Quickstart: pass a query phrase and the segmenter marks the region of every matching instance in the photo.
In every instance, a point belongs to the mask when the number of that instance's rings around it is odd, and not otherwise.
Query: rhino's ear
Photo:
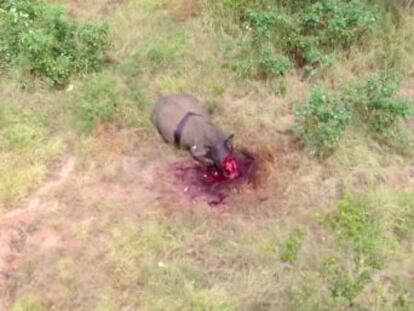
[[[227,147],[227,149],[228,147],[230,151],[233,151],[233,142],[234,134],[231,134],[225,141],[225,143]]]

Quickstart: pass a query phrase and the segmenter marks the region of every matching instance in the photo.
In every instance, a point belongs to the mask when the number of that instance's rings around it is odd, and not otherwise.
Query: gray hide
[[[205,164],[215,164],[220,168],[224,158],[232,152],[231,140],[232,136],[226,137],[221,130],[212,123],[206,109],[201,106],[197,98],[189,94],[173,94],[161,98],[156,104],[151,115],[151,122],[157,129],[164,141],[174,145],[174,132],[182,119],[190,112],[194,113],[199,115],[191,115],[187,120],[181,132],[180,148],[188,150],[193,157],[198,161]]]

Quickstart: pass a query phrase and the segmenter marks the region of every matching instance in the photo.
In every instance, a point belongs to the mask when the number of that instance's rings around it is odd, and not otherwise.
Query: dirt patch
[[[162,201],[177,202],[174,204],[169,203],[165,205],[169,213],[181,208],[207,208],[213,211],[230,216],[231,214],[248,215],[252,215],[257,218],[267,214],[266,208],[279,212],[286,207],[284,204],[286,187],[284,179],[289,180],[299,167],[300,159],[298,155],[298,147],[291,136],[286,135],[271,144],[266,144],[262,142],[246,143],[247,146],[250,146],[248,152],[255,155],[255,168],[249,176],[249,181],[238,184],[234,187],[226,188],[226,199],[222,205],[209,204],[210,185],[208,188],[207,195],[193,196],[191,190],[182,181],[177,183],[177,177],[174,173],[178,163],[179,167],[179,177],[189,173],[191,178],[194,172],[192,171],[197,164],[192,162],[191,157],[184,157],[180,159],[172,159],[168,162],[163,164],[155,173],[155,180],[162,185],[163,192],[157,190],[164,195]],[[215,199],[221,199],[223,198],[212,196],[213,204]],[[200,190],[198,189],[199,183],[195,183],[196,191]],[[216,189],[214,189],[215,185],[212,185],[214,193]],[[189,166],[190,171],[186,170]]]
[[[181,22],[185,22],[200,15],[202,10],[201,6],[198,1],[194,0],[181,0],[179,1],[172,1],[168,8],[167,9],[170,14],[175,18]]]
[[[8,277],[12,271],[16,268],[16,261],[20,256],[23,250],[26,243],[26,235],[22,229],[14,227],[7,227],[0,230],[0,277]],[[1,280],[0,282],[0,289],[1,287]],[[0,292],[0,298],[1,296],[1,290]]]
[[[97,10],[97,14],[100,16],[104,16],[107,15],[112,12],[119,6],[124,3],[124,0],[109,0],[100,4],[100,5]]]
[[[0,216],[0,227],[2,224],[6,224],[10,225],[11,223],[22,224],[27,224],[33,221],[33,218],[35,218],[37,213],[45,212],[45,208],[48,206],[53,208],[53,204],[42,204],[42,197],[50,194],[54,191],[58,191],[67,181],[75,166],[75,160],[73,156],[67,156],[64,164],[58,173],[56,179],[45,183],[39,190],[29,197],[26,207],[20,209],[16,209],[9,212]]]
[[[98,1],[94,1],[97,3],[88,3],[84,1],[78,0],[56,0],[55,3],[66,6],[69,11],[69,15],[73,17],[77,17],[81,15],[84,15],[90,18],[100,18],[106,15],[112,11],[121,4],[123,3],[123,0],[114,0]]]
[[[65,246],[62,239],[62,234],[50,229],[42,228],[33,231],[32,228],[42,215],[52,212],[56,206],[57,202],[50,200],[44,200],[44,198],[61,189],[68,180],[75,167],[75,159],[71,156],[67,156],[62,167],[56,175],[56,179],[47,182],[27,200],[27,204],[24,208],[13,210],[0,216],[0,297],[5,297],[7,289],[7,280],[19,266],[21,259],[28,255],[32,256],[36,253],[49,251],[54,248]]]
[[[151,148],[143,148],[148,142],[140,140],[135,148],[125,148],[126,142],[132,145],[130,138],[112,128],[102,127],[97,135],[98,154],[91,156],[82,171],[75,171],[75,157],[67,156],[59,170],[53,174],[54,178],[46,183],[29,198],[25,207],[8,213],[0,217],[0,291],[0,296],[5,297],[10,302],[16,294],[13,286],[17,277],[16,270],[24,264],[32,262],[39,263],[39,270],[52,257],[75,251],[82,241],[89,241],[87,245],[83,244],[82,249],[95,247],[95,242],[104,233],[107,225],[122,219],[145,221],[143,216],[155,209],[161,209],[167,216],[183,209],[196,213],[201,210],[208,210],[219,215],[220,219],[237,215],[254,219],[275,216],[268,214],[279,206],[284,207],[283,193],[286,189],[279,186],[285,177],[289,181],[298,167],[297,149],[293,142],[286,138],[269,145],[256,141],[257,149],[250,143],[252,153],[256,156],[257,169],[251,177],[250,183],[242,184],[229,195],[227,204],[219,208],[211,208],[205,200],[188,200],[184,189],[177,184],[170,170],[174,163],[181,162],[192,163],[191,157],[185,153],[179,155],[166,145],[162,145]],[[19,286],[18,291],[23,291],[33,285]],[[102,255],[105,250],[100,250],[99,254]]]
[[[55,248],[61,247],[65,244],[61,243],[63,242],[63,238],[60,233],[59,234],[56,230],[49,228],[42,228],[33,235],[31,237],[28,242],[33,245],[37,249],[42,249],[47,250]]]
[[[85,8],[84,4],[79,0],[56,0],[53,2],[59,5],[63,5],[66,6],[69,12],[69,15],[73,17],[77,17]]]

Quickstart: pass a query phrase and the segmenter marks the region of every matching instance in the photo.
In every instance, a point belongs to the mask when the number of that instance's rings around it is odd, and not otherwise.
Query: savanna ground
[[[373,138],[357,126],[347,131],[332,154],[321,159],[308,153],[304,142],[293,135],[293,103],[307,101],[315,83],[335,90],[340,84],[377,70],[385,59],[402,69],[404,77],[399,94],[414,102],[414,72],[412,50],[414,39],[414,14],[400,10],[398,29],[389,29],[389,51],[384,50],[385,35],[381,32],[364,47],[353,47],[345,53],[336,52],[334,66],[314,76],[304,77],[302,68],[294,68],[281,77],[266,79],[238,76],[231,68],[234,61],[229,54],[240,42],[213,21],[218,18],[208,1],[184,0],[112,0],[66,1],[47,1],[67,5],[72,18],[105,21],[109,26],[112,45],[105,67],[95,73],[75,75],[64,88],[53,88],[36,78],[30,87],[21,88],[22,73],[8,69],[2,70],[0,99],[0,309],[17,311],[66,310],[414,310],[414,158],[409,149],[402,152]],[[194,93],[209,107],[215,120],[227,131],[235,133],[235,144],[247,148],[259,156],[259,178],[230,196],[225,207],[213,208],[201,200],[190,202],[173,182],[169,169],[176,160],[186,161],[189,156],[163,143],[149,123],[149,112],[158,96],[179,91]],[[409,142],[414,136],[409,118],[405,124]],[[385,52],[392,54],[389,58],[380,58]]]

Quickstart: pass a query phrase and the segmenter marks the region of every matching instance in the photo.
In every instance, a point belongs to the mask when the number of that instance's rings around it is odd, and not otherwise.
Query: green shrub
[[[390,130],[396,130],[400,120],[404,120],[411,115],[411,110],[409,100],[394,98],[399,88],[399,82],[395,75],[388,72],[373,76],[369,76],[362,80],[345,86],[343,92],[343,100],[347,102],[352,108],[357,117],[373,131],[378,134],[382,134]]]
[[[363,1],[357,0],[346,1],[332,0],[325,0],[321,1],[317,1],[308,7],[301,15],[301,34],[308,37],[315,37],[315,44],[320,47],[326,47],[333,49],[339,46],[346,49],[355,44],[359,43],[370,34],[374,32],[378,21],[378,13],[376,8],[372,6],[367,6]]]
[[[351,114],[346,107],[337,97],[326,94],[324,90],[319,88],[313,91],[308,102],[303,105],[295,105],[295,125],[294,130],[297,136],[303,138],[307,143],[311,154],[319,156],[324,156],[330,153],[335,148],[346,129],[351,119]]]
[[[354,120],[353,126],[367,128],[374,137],[396,146],[396,142],[406,142],[406,134],[399,128],[400,123],[411,115],[412,111],[409,101],[394,97],[399,88],[399,83],[396,75],[388,72],[367,77],[344,85],[338,94],[328,95],[321,89],[315,89],[311,94],[309,101],[302,105],[295,106],[295,134],[306,141],[312,155],[325,155],[333,151],[349,124]]]
[[[0,1],[0,61],[2,67],[20,67],[24,73],[44,78],[53,86],[60,86],[65,85],[73,74],[81,72],[92,72],[100,69],[103,64],[105,52],[110,48],[107,25],[95,22],[79,23],[70,19],[65,8],[44,3],[40,1],[22,0],[8,1]]]
[[[368,5],[365,1],[357,0],[343,1],[339,0],[305,1],[266,1],[262,0],[248,1],[217,1],[213,5],[209,5],[210,10],[216,10],[218,20],[231,17],[233,22],[239,26],[238,34],[241,41],[249,44],[242,44],[235,57],[245,59],[245,55],[249,54],[253,60],[250,67],[244,67],[247,74],[253,74],[257,71],[265,72],[261,76],[265,78],[282,75],[291,68],[287,61],[280,62],[281,56],[286,57],[298,67],[303,67],[308,74],[316,73],[318,68],[329,66],[331,62],[330,52],[341,50],[346,50],[355,45],[361,44],[378,29],[379,11],[375,5]]]
[[[284,56],[274,52],[272,50],[270,47],[264,47],[260,52],[258,60],[258,64],[259,74],[266,77],[271,76],[283,76],[286,72],[292,68],[292,64],[290,60]]]

